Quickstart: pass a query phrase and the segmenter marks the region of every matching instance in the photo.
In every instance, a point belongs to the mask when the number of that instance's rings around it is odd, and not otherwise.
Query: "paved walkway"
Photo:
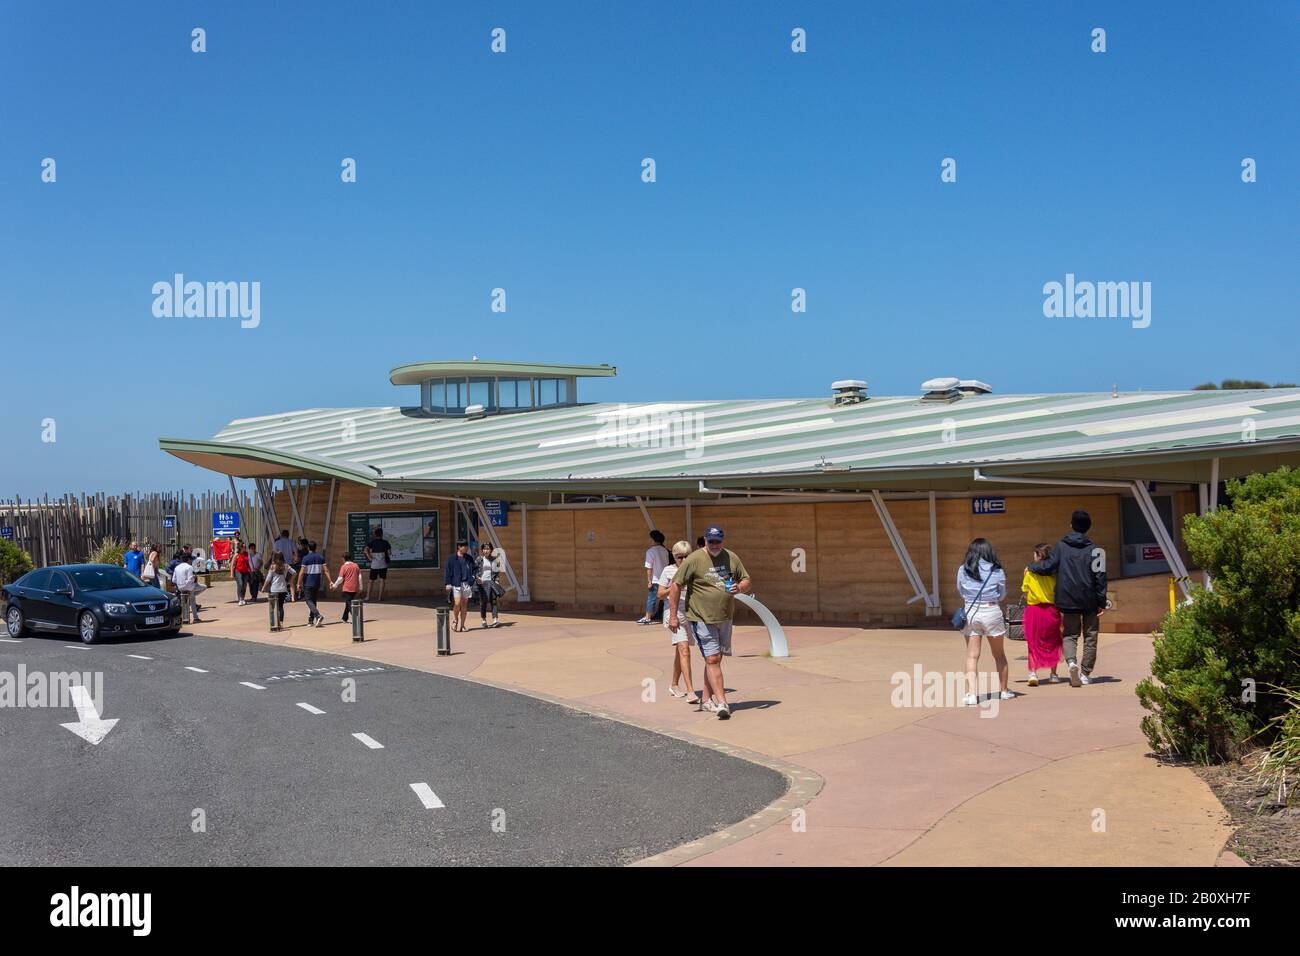
[[[927,671],[933,683],[964,666],[963,642],[952,630],[870,630],[830,627],[787,627],[791,656],[781,661],[766,656],[766,633],[760,626],[736,628],[734,657],[723,661],[734,718],[723,722],[667,694],[672,655],[663,627],[553,613],[506,614],[501,628],[453,634],[453,656],[436,656],[433,611],[427,606],[372,604],[367,609],[366,642],[354,644],[337,602],[321,604],[330,625],[307,629],[305,604],[288,605],[288,631],[268,633],[266,606],[228,603],[231,585],[221,582],[205,595],[212,606],[192,632],[315,649],[492,683],[760,756],[795,774],[801,812],[791,812],[789,802],[751,826],[652,861],[696,865],[1085,865],[1204,866],[1236,860],[1222,849],[1231,832],[1227,815],[1206,785],[1189,769],[1166,766],[1147,755],[1134,686],[1149,670],[1150,636],[1102,634],[1096,685],[1075,689],[1065,684],[1026,687],[1023,643],[1008,642],[1015,699],[979,708],[957,708],[923,694]],[[914,692],[893,678],[899,673],[923,678]],[[697,688],[702,671],[698,654],[693,662]]]

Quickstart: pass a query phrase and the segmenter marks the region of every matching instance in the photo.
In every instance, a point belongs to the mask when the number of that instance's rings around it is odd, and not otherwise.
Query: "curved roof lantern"
[[[481,361],[476,357],[468,361],[435,361],[400,366],[390,371],[390,382],[395,385],[419,385],[421,390],[420,408],[426,413],[439,416],[476,418],[506,412],[577,405],[576,379],[586,377],[613,377],[618,369],[609,365],[584,365]]]

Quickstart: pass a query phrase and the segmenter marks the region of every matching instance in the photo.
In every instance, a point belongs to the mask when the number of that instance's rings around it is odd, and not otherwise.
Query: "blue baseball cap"
[[[722,528],[717,525],[711,525],[704,531],[704,536],[706,540],[716,540],[720,541],[724,539],[724,533]]]

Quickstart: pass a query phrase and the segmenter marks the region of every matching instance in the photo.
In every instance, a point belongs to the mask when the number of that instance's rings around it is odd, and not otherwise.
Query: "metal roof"
[[[969,395],[951,404],[928,403],[916,397],[877,397],[855,405],[833,406],[828,398],[581,405],[466,420],[429,417],[410,407],[311,409],[234,421],[208,442],[161,439],[163,449],[208,468],[224,446],[234,455],[296,456],[294,476],[310,472],[312,458],[321,462],[320,477],[369,476],[380,485],[529,498],[549,490],[673,495],[697,493],[701,479],[716,487],[969,489],[974,467],[1010,474],[1066,473],[1078,477],[1116,477],[1179,481],[1208,481],[1208,459],[1222,457],[1224,478],[1282,464],[1300,464],[1300,389],[1264,390],[1079,394]]]
[[[431,378],[512,376],[523,377],[611,377],[617,374],[616,367],[605,365],[546,364],[500,361],[479,361],[475,359],[467,361],[434,361],[404,365],[390,371],[390,383],[396,385],[418,384]]]

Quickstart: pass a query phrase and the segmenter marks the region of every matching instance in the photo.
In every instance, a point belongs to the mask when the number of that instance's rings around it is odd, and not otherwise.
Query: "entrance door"
[[[1136,499],[1127,497],[1121,499],[1122,573],[1125,577],[1169,573],[1169,564]],[[1177,544],[1173,521],[1173,504],[1171,495],[1151,496],[1157,512],[1171,539]]]

